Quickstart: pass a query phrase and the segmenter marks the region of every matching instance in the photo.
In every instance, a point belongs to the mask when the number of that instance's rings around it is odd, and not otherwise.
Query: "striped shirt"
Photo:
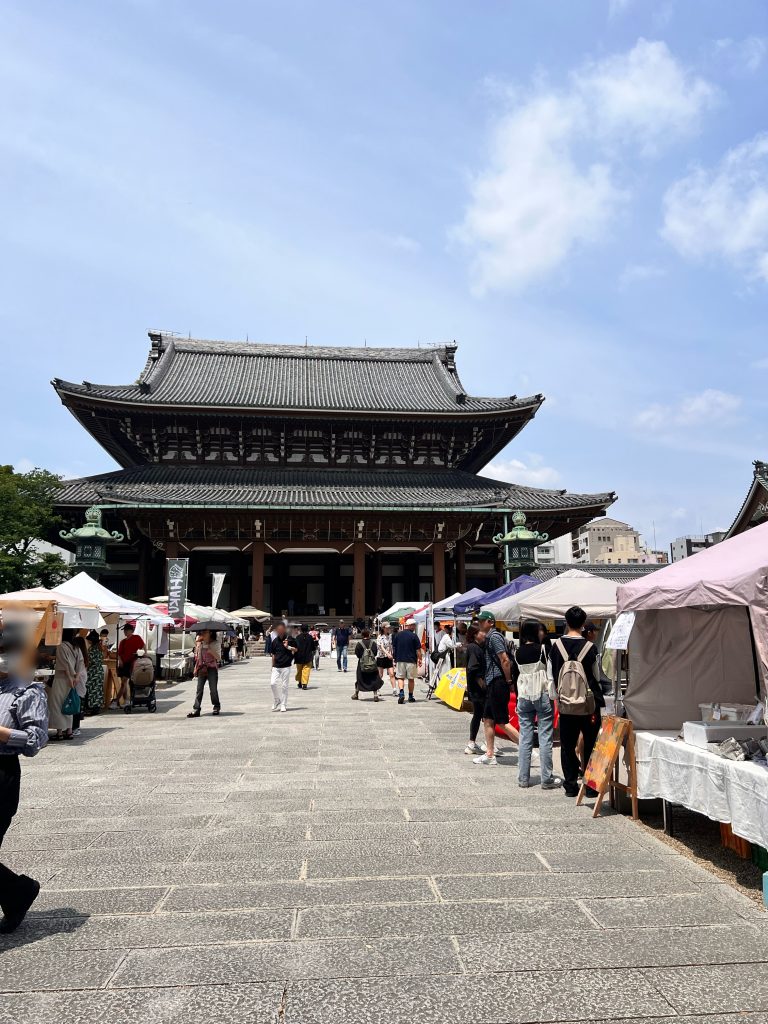
[[[34,756],[48,741],[48,705],[44,687],[38,683],[26,684],[16,677],[7,676],[0,679],[0,725],[10,729],[11,734],[8,740],[0,745],[0,756],[17,755]]]

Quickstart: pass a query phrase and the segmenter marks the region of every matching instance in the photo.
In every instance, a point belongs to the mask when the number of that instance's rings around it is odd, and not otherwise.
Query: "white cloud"
[[[727,152],[718,165],[712,169],[697,168],[669,188],[664,199],[665,214],[662,235],[682,256],[696,261],[705,257],[718,257],[745,272],[748,277],[768,281],[768,134],[763,133]]]
[[[643,410],[635,417],[634,424],[636,428],[654,432],[659,432],[674,429],[700,426],[704,424],[721,424],[733,421],[742,403],[740,396],[714,389],[706,389],[700,393],[682,398],[676,405],[667,405],[656,403]]]
[[[620,287],[624,288],[636,283],[650,280],[664,276],[665,272],[663,268],[654,264],[628,264],[619,276],[619,283]]]
[[[526,462],[519,459],[511,459],[491,463],[481,471],[481,475],[495,479],[526,486],[539,487],[556,487],[560,481],[560,473],[552,467],[545,465],[542,456],[529,454]]]
[[[764,370],[768,370],[768,356],[760,359],[753,361],[751,365],[754,369]]]
[[[768,53],[768,41],[765,37],[752,35],[742,40],[734,40],[730,38],[718,39],[715,44],[715,54],[726,58],[731,70],[737,75],[752,74],[756,73],[762,65]]]
[[[401,251],[411,253],[416,253],[421,250],[421,246],[418,241],[404,234],[385,234],[379,236],[382,243],[390,248]]]
[[[631,145],[649,154],[671,139],[693,131],[714,95],[713,88],[681,67],[664,43],[640,39],[631,51],[596,62],[589,62],[572,75],[568,90],[540,89],[525,97],[511,92],[508,99],[511,109],[497,120],[492,133],[489,165],[471,180],[470,199],[462,222],[451,234],[472,253],[471,272],[474,292],[519,288],[556,270],[578,247],[604,238],[628,194],[616,181],[620,147]],[[590,150],[590,158],[581,157],[585,146]]]

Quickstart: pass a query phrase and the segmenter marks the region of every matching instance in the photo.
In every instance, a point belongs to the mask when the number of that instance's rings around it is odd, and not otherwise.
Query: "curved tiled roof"
[[[593,509],[592,515],[600,515],[615,498],[613,494],[570,494],[561,490],[546,490],[510,484],[456,470],[444,470],[435,472],[326,469],[251,469],[239,467],[177,466],[150,464],[66,482],[55,500],[58,507],[89,505],[93,503],[149,508],[153,506],[237,508],[366,509],[432,509],[441,511],[504,508],[542,513]]]
[[[149,333],[153,344],[146,364],[136,384],[114,386],[72,383],[57,379],[52,382],[60,396],[145,407],[190,406],[223,409],[243,408],[303,411],[400,412],[483,415],[528,410],[532,416],[543,401],[542,396],[489,398],[467,396],[455,368],[455,345],[431,348],[367,348],[273,345],[184,339],[164,334]]]

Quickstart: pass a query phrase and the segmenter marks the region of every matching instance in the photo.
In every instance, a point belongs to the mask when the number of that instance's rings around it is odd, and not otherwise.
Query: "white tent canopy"
[[[492,612],[498,621],[513,622],[521,618],[546,619],[561,618],[567,609],[575,605],[582,607],[590,617],[603,618],[615,614],[617,603],[617,583],[576,569],[564,572],[546,582],[484,606],[482,610]]]
[[[143,618],[156,623],[173,624],[173,620],[168,616],[147,605],[121,597],[108,589],[84,572],[81,572],[52,591],[57,594],[84,601],[99,608],[103,615],[118,615],[125,618]]]
[[[415,612],[413,616],[415,622],[419,623],[424,622],[430,617],[450,617],[452,613],[452,607],[457,598],[463,595],[458,592],[438,603],[430,605],[429,604]]]
[[[378,618],[382,619],[400,611],[411,608],[419,609],[423,606],[424,602],[417,600],[411,601],[402,601],[396,602],[387,610],[379,614]]]
[[[99,609],[95,604],[41,587],[36,587],[0,595],[0,602],[11,605],[17,602],[22,605],[34,602],[55,602],[62,617],[63,628],[84,629],[93,629],[103,625]]]

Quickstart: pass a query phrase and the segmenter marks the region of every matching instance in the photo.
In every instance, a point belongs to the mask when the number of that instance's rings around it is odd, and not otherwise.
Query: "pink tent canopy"
[[[640,579],[618,587],[618,610],[638,613],[629,643],[631,670],[625,707],[640,728],[677,728],[685,720],[699,717],[698,704],[709,701],[748,703],[756,699],[756,681],[764,693],[768,692],[768,524],[764,524]]]

